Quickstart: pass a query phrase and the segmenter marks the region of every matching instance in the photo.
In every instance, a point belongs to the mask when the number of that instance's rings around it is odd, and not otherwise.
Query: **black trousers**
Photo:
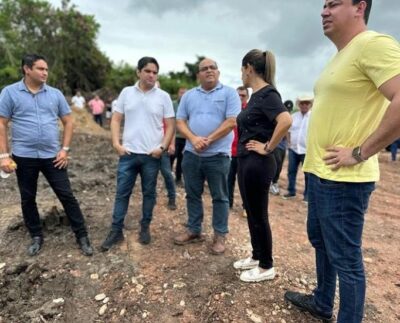
[[[182,177],[182,165],[181,167],[183,156],[183,151],[185,146],[186,140],[187,139],[181,138],[175,138],[175,154],[170,156],[171,168],[172,169],[173,169],[173,165],[175,158],[177,161],[176,163],[175,178],[177,182],[181,181]]]
[[[272,183],[276,184],[278,182],[282,169],[284,161],[286,154],[286,149],[284,149],[276,148],[273,152],[276,162],[276,172],[274,177],[273,178]]]
[[[233,206],[234,196],[234,192],[238,166],[237,157],[232,156],[231,159],[230,168],[228,176],[228,186],[229,202],[229,206],[232,207]]]
[[[266,269],[273,267],[272,248],[272,235],[268,217],[268,192],[271,181],[276,172],[276,162],[273,154],[269,154],[265,156],[252,152],[248,155],[243,157],[238,157],[238,179],[239,187],[245,209],[247,213],[247,217],[253,251],[252,259],[259,260],[259,267]]]
[[[37,186],[39,171],[43,174],[61,203],[70,222],[71,227],[77,238],[87,236],[85,222],[79,205],[73,194],[68,176],[67,170],[55,168],[53,163],[54,158],[45,159],[33,158],[29,158],[13,156],[17,166],[16,174],[21,197],[21,204],[24,221],[31,237],[38,236],[42,236],[42,228],[39,214],[36,202]]]

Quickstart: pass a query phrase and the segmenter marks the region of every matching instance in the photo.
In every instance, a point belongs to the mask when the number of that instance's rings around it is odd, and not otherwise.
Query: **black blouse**
[[[237,117],[238,135],[237,157],[248,155],[249,151],[244,147],[249,140],[256,140],[262,142],[266,142],[270,140],[276,126],[275,118],[282,112],[287,112],[287,110],[283,104],[279,93],[272,85],[267,85],[252,95],[247,105],[246,109],[242,110]]]

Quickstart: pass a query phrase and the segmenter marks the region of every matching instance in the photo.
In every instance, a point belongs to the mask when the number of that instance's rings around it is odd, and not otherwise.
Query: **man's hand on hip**
[[[352,154],[353,150],[353,148],[340,147],[331,147],[327,149],[326,150],[327,154],[323,157],[323,161],[324,160],[326,165],[332,165],[331,169],[333,170],[337,170],[342,167],[355,165],[359,163],[353,156]]]

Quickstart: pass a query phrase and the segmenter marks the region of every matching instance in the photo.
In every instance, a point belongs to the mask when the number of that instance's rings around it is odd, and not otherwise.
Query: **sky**
[[[240,71],[242,57],[250,50],[255,48],[272,51],[276,55],[277,67],[277,87],[284,100],[289,99],[295,100],[298,95],[313,93],[313,86],[319,74],[330,57],[335,54],[336,49],[328,39],[323,35],[320,14],[325,0],[158,0],[70,0],[81,13],[93,15],[101,27],[98,36],[98,46],[115,63],[126,62],[134,66],[142,56],[154,56],[160,64],[160,73],[183,70],[185,62],[195,63],[197,54],[211,58],[217,62],[221,73],[220,82],[233,87],[241,86]],[[374,0],[368,29],[389,34],[400,40],[400,30],[398,22],[398,15],[400,11],[400,0]],[[61,6],[61,0],[50,0],[51,5]]]

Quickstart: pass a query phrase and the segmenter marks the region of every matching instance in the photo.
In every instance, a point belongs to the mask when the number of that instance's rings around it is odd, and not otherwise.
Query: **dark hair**
[[[240,86],[235,90],[240,91],[246,91],[248,97],[249,93],[248,88],[247,88],[244,86]]]
[[[157,68],[157,73],[159,70],[159,65],[156,59],[152,57],[141,57],[143,58],[139,59],[137,66],[137,68],[140,72],[147,64],[155,64]]]
[[[352,4],[355,5],[361,2],[362,1],[366,2],[367,7],[366,8],[364,14],[364,20],[367,25],[368,23],[369,17],[372,5],[372,0],[352,0]]]
[[[21,62],[21,70],[23,75],[25,75],[24,66],[28,66],[31,70],[36,61],[41,60],[45,61],[47,64],[47,60],[44,56],[36,54],[25,54],[22,59]]]
[[[276,69],[275,58],[271,51],[267,51],[261,52],[263,51],[257,49],[253,49],[246,54],[242,60],[242,66],[245,67],[248,65],[252,66],[257,74],[261,77],[268,83],[275,87],[275,71]]]
[[[287,100],[283,103],[284,105],[290,113],[293,109],[294,104],[293,101],[289,100],[288,100]]]

